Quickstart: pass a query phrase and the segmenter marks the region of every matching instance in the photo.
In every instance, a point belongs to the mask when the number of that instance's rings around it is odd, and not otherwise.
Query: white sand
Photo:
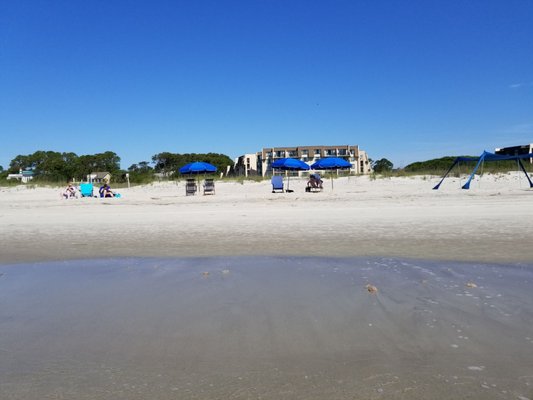
[[[472,183],[471,190],[461,190],[459,178],[448,178],[439,191],[431,190],[438,181],[437,177],[396,178],[371,180],[368,176],[335,179],[333,191],[327,179],[322,193],[305,193],[305,179],[292,178],[290,185],[294,193],[271,193],[270,182],[217,182],[215,196],[185,196],[184,183],[163,183],[120,190],[121,199],[61,199],[57,188],[34,188],[21,186],[0,189],[0,263],[27,261],[116,256],[320,255],[327,256],[397,256],[428,259],[473,260],[503,262],[533,260],[533,193],[524,178],[515,173],[503,175],[486,175]]]

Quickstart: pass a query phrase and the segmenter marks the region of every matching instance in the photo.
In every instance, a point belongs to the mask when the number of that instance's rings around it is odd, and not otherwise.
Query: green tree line
[[[194,153],[179,154],[177,153],[163,152],[152,156],[152,162],[154,165],[154,171],[167,175],[178,172],[179,168],[191,162],[200,161],[206,162],[216,166],[219,172],[226,172],[228,166],[233,166],[233,160],[226,155],[215,153],[200,154]]]
[[[452,164],[457,157],[458,156],[446,156],[444,157],[416,162],[410,164],[404,167],[405,172],[443,172],[447,170]]]
[[[419,162],[412,163],[404,167],[404,171],[412,173],[428,173],[441,174],[448,170],[458,156],[447,156],[443,157]],[[515,160],[507,160],[505,161],[494,161],[484,162],[483,167],[483,172],[504,172],[518,170],[519,166]],[[454,169],[456,173],[461,172],[467,173],[473,169],[477,161],[461,161]],[[521,160],[526,170],[531,171],[532,167],[528,160]],[[472,156],[459,156],[462,157],[474,157]]]
[[[78,155],[72,152],[37,151],[32,154],[26,155],[18,155],[11,161],[6,171],[0,165],[0,177],[5,177],[9,174],[17,173],[21,170],[33,170],[35,181],[58,182],[65,182],[71,180],[80,181],[85,180],[90,173],[106,171],[110,173],[113,181],[122,181],[126,172],[130,173],[130,181],[135,182],[146,182],[154,179],[154,173],[161,173],[165,176],[169,177],[177,173],[180,167],[190,162],[197,161],[209,162],[217,167],[219,171],[226,172],[227,167],[233,165],[233,161],[226,155],[214,153],[200,154],[181,154],[165,152],[157,154],[152,157],[153,168],[147,160],[132,165],[125,171],[120,168],[120,157],[115,153],[111,151],[89,155]]]
[[[34,174],[34,179],[38,181],[64,181],[73,179],[78,180],[84,179],[89,173],[97,171],[106,171],[115,174],[120,170],[120,158],[116,153],[109,151],[92,155],[85,155],[79,156],[72,152],[37,151],[32,154],[26,155],[18,155],[12,159],[6,173],[17,173],[21,170],[32,170]]]
[[[227,155],[215,153],[189,153],[183,154],[167,152],[163,152],[157,154],[152,157],[152,162],[142,161],[131,165],[128,169],[131,183],[145,183],[153,181],[155,172],[165,177],[178,176],[179,168],[191,162],[200,161],[206,162],[216,166],[219,172],[226,173],[228,167],[233,167],[233,161]]]

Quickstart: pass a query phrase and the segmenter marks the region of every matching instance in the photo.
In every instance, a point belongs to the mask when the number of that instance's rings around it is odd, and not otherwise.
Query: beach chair
[[[276,193],[277,191],[284,192],[283,177],[279,175],[275,175],[277,176],[272,176],[271,182],[272,184],[272,193]]]
[[[193,195],[195,195],[197,191],[197,185],[195,179],[187,179],[186,184],[186,196]]]
[[[204,195],[209,194],[215,194],[215,187],[214,180],[212,179],[205,179],[203,186],[203,193]]]
[[[81,197],[93,197],[93,190],[94,188],[92,183],[81,183],[80,186],[80,193]]]

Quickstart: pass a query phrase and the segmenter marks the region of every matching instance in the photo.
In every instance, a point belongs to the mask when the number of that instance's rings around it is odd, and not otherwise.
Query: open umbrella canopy
[[[347,161],[341,158],[335,157],[331,157],[329,158],[324,158],[319,160],[311,165],[311,168],[317,170],[331,170],[346,169],[351,168],[351,164]],[[333,190],[333,176],[331,176],[331,185]]]
[[[180,174],[196,174],[203,173],[216,172],[218,168],[211,164],[204,162],[195,162],[187,164],[179,169]]]
[[[302,161],[298,159],[290,158],[284,158],[277,160],[272,163],[272,169],[279,169],[289,171],[297,171],[308,170],[310,169],[309,165]],[[287,187],[286,192],[293,192],[289,188],[289,175],[287,178]]]
[[[297,171],[304,170],[308,170],[311,168],[306,163],[300,160],[292,158],[284,158],[274,161],[272,164],[272,168],[276,168],[284,170],[290,170]]]
[[[317,161],[311,165],[311,169],[327,170],[336,169],[342,169],[351,168],[351,164],[347,161],[341,158],[335,157],[330,158],[324,158]]]

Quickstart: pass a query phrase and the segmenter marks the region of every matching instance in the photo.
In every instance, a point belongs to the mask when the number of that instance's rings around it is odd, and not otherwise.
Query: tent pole
[[[459,161],[458,161],[457,165],[458,164],[459,178],[459,182],[460,188],[462,184],[461,175],[461,165]]]
[[[483,175],[484,169],[484,159],[481,165],[480,173],[480,177],[479,188],[481,185],[481,179]]]
[[[434,188],[433,186],[433,190],[438,190],[440,186],[446,177],[457,163],[459,162],[457,158],[452,165],[446,172],[442,178],[439,182]]]
[[[530,188],[533,188],[533,183],[530,178],[525,168],[520,160],[521,159],[517,159],[519,163],[520,167],[526,176],[530,185]]]
[[[479,160],[466,183],[462,186],[462,189],[468,190],[470,187],[470,183],[479,167],[483,162],[485,157],[485,152],[480,156]]]
[[[517,172],[518,174],[520,170],[519,163],[519,159],[515,160],[517,161]],[[519,186],[521,189],[521,181],[519,178]]]

